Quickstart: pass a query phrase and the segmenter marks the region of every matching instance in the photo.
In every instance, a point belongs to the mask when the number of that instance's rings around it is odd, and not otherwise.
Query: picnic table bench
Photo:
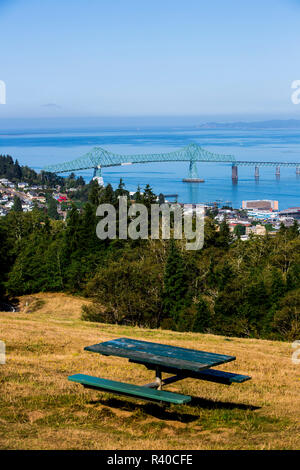
[[[141,386],[96,377],[83,374],[76,374],[68,377],[69,381],[77,382],[88,388],[154,401],[173,403],[177,404],[190,402],[191,397],[189,396],[162,390],[164,386],[186,378],[194,378],[229,385],[233,383],[242,383],[252,378],[249,376],[216,370],[211,368],[235,360],[235,356],[230,356],[156,343],[125,338],[120,338],[113,340],[85,347],[84,350],[93,352],[108,356],[115,356],[127,358],[130,362],[143,365],[147,368],[155,371],[155,381]],[[162,379],[162,372],[176,375]]]

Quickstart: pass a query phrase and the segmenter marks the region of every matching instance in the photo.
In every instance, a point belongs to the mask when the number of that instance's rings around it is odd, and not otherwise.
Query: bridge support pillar
[[[199,178],[197,170],[197,166],[195,161],[194,160],[190,160],[189,169],[189,173],[188,178],[191,179],[195,179]]]
[[[276,177],[280,177],[280,166],[276,166],[276,172],[275,173]]]
[[[98,181],[99,186],[104,186],[104,181],[102,175],[101,167],[99,164],[99,166],[94,168],[93,179]]]
[[[232,179],[233,181],[237,181],[238,179],[238,169],[237,165],[232,165]]]
[[[255,178],[258,179],[259,177],[259,167],[257,166],[255,166]]]
[[[296,175],[300,175],[300,166],[297,166],[296,169]]]
[[[200,183],[204,182],[204,180],[199,178],[197,168],[196,161],[192,159],[190,160],[189,169],[189,173],[187,178],[183,178],[182,182],[195,183]]]

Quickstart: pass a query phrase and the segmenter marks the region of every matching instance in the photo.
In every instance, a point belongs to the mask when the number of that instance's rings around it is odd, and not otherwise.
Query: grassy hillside
[[[0,448],[5,449],[295,449],[300,447],[300,426],[299,422],[300,400],[300,366],[293,365],[291,359],[292,349],[289,343],[247,339],[226,338],[219,336],[133,328],[84,322],[80,320],[81,306],[86,300],[59,294],[40,294],[21,298],[21,311],[17,313],[0,313],[0,339],[7,343],[7,363],[0,366]],[[130,364],[126,359],[101,356],[83,351],[84,346],[123,336],[237,356],[237,360],[219,369],[252,375],[252,381],[228,386],[190,379],[170,385],[167,390],[193,395],[191,404],[166,407],[88,390],[67,380],[68,375],[79,372],[139,384],[150,382],[154,375],[142,366]]]

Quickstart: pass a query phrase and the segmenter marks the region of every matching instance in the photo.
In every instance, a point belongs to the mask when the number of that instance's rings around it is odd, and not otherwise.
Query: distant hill
[[[259,129],[300,129],[300,120],[292,119],[288,120],[271,120],[267,121],[247,122],[229,122],[225,123],[211,122],[206,123],[197,125],[196,128],[201,129],[224,129],[231,130],[242,129],[246,130]]]

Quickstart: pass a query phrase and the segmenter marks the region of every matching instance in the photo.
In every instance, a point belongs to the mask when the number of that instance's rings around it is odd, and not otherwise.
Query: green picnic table
[[[68,377],[69,380],[82,384],[84,387],[153,401],[165,402],[178,404],[190,402],[191,397],[189,396],[162,390],[164,386],[186,378],[194,378],[229,385],[233,383],[242,383],[252,378],[249,376],[222,371],[211,368],[235,360],[235,356],[224,355],[179,347],[127,338],[120,338],[85,347],[86,351],[94,352],[107,356],[115,356],[127,358],[130,362],[143,365],[149,369],[155,371],[155,381],[141,386],[80,374],[76,374]],[[162,379],[162,372],[176,375]]]

